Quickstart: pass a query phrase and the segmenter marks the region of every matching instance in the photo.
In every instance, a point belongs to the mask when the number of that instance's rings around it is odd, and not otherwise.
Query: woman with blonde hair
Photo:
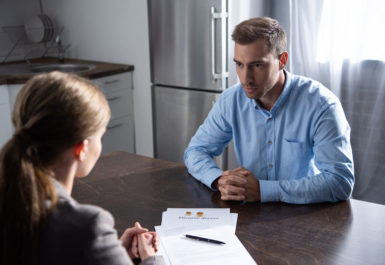
[[[116,231],[113,227],[114,221],[110,213],[96,206],[79,204],[70,196],[75,177],[83,177],[89,174],[101,153],[101,139],[110,118],[110,110],[107,102],[100,90],[88,81],[78,76],[59,72],[36,75],[24,85],[17,97],[12,118],[14,133],[11,139],[3,146],[0,155],[0,264],[132,264],[131,259],[140,258],[143,264],[163,264],[163,259],[159,256],[155,256],[158,240],[156,234],[143,228],[137,223],[134,228],[127,229],[119,240]]]

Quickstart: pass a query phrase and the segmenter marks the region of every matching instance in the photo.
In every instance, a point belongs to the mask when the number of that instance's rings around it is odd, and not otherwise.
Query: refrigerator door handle
[[[215,12],[215,9],[212,5],[211,10],[211,65],[212,79],[212,83],[215,83],[217,79],[222,79],[222,90],[226,89],[226,78],[228,78],[229,74],[226,70],[226,55],[227,51],[226,32],[226,20],[228,17],[228,12],[221,12],[219,13]],[[215,37],[216,33],[215,28],[215,19],[221,19],[222,37],[222,72],[217,74],[216,70],[216,48]]]

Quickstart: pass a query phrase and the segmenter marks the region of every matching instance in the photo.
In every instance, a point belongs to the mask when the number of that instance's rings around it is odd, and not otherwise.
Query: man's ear
[[[88,147],[88,140],[86,139],[76,145],[75,148],[74,152],[77,159],[82,162],[84,161],[87,155]]]
[[[284,69],[287,64],[288,58],[288,52],[285,51],[283,52],[279,55],[279,66],[280,70]]]

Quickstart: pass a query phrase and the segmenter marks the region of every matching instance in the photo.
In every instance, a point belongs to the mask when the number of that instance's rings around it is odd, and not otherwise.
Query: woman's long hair
[[[110,117],[110,111],[106,100],[100,90],[88,81],[78,76],[59,72],[36,75],[26,83],[17,96],[12,117],[14,132],[12,137],[3,147],[0,154],[0,264],[31,264],[36,263],[40,229],[46,219],[57,203],[57,196],[51,179],[54,175],[50,167],[63,151],[79,143],[107,124]]]

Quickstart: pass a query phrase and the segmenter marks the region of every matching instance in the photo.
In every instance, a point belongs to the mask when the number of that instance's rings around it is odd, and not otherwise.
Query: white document
[[[163,212],[162,218],[162,222],[161,226],[165,228],[187,227],[191,229],[195,227],[214,227],[232,225],[234,226],[234,232],[235,230],[237,215],[235,218],[234,214],[230,214],[230,208],[170,208]]]
[[[154,255],[158,256],[162,256],[164,261],[165,265],[171,265],[169,258],[166,251],[165,250],[163,245],[161,241],[160,244],[158,247],[158,252]]]
[[[231,213],[230,216],[231,214],[231,219],[232,225],[231,223],[232,229],[232,231],[235,235],[236,229],[236,227],[238,215],[237,213]]]
[[[173,265],[187,265],[191,264],[198,265],[203,265],[222,264],[220,265],[232,264],[255,265],[256,263],[233,232],[234,228],[231,226],[221,226],[214,229],[210,228],[206,229],[195,229],[186,231],[185,229],[169,229],[157,226],[155,228],[160,237],[164,257],[167,263]],[[199,241],[190,239],[185,237],[186,233],[194,235],[217,240],[225,242],[227,244],[222,245]]]

